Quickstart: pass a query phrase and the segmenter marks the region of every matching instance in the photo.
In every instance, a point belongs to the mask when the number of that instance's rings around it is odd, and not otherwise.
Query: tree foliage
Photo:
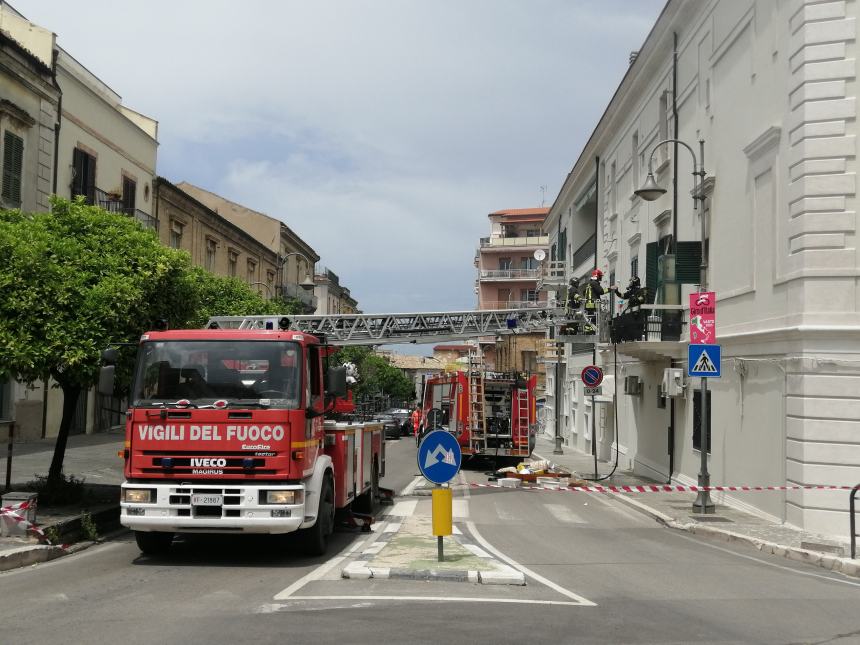
[[[239,280],[214,276],[200,268],[191,266],[189,254],[162,246],[154,233],[143,229],[134,219],[86,205],[82,200],[72,201],[56,198],[49,213],[26,214],[19,211],[0,211],[0,338],[0,379],[11,378],[29,383],[51,376],[64,393],[64,408],[49,478],[56,479],[60,476],[65,445],[79,394],[97,383],[101,351],[110,346],[121,346],[118,375],[128,376],[137,339],[160,319],[167,319],[173,327],[201,326],[210,315],[232,315],[290,313],[297,310],[297,302],[267,301]]]
[[[368,397],[379,394],[389,395],[394,399],[406,402],[413,400],[415,396],[414,386],[411,380],[407,378],[403,371],[391,365],[385,358],[374,353],[368,346],[348,346],[339,350],[335,359],[340,363],[354,362],[358,369],[359,378],[353,393],[359,398]]]

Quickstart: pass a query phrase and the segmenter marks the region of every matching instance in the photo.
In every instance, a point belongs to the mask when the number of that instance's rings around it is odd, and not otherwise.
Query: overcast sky
[[[500,209],[541,205],[540,185],[546,185],[546,205],[550,205],[626,69],[630,51],[639,49],[665,0],[523,0],[233,1],[13,0],[12,5],[32,21],[59,34],[57,42],[121,95],[125,104],[160,121],[158,173],[175,182],[186,180],[284,221],[318,251],[324,265],[337,272],[365,312],[472,309],[475,305],[473,260],[479,237],[489,235],[487,213]]]

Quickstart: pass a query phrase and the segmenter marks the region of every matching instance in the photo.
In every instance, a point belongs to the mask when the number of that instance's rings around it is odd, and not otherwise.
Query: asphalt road
[[[311,559],[294,555],[289,539],[199,537],[178,542],[169,557],[142,557],[129,534],[54,562],[0,575],[0,643],[230,643],[234,642],[337,643],[753,643],[860,643],[860,581],[781,559],[670,531],[614,499],[591,495],[474,489],[456,504],[455,522],[498,558],[526,571],[527,587],[494,587],[461,583],[339,579],[339,566],[367,537],[358,533],[338,533],[327,558]],[[416,475],[414,441],[406,439],[389,443],[387,473],[382,484],[401,491]],[[485,481],[483,471],[465,471],[466,480]]]

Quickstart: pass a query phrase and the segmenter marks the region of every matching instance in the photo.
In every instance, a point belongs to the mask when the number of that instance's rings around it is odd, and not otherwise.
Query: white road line
[[[408,496],[413,494],[415,488],[420,482],[424,480],[424,476],[417,475],[408,485],[401,490],[398,496],[403,497]]]
[[[649,521],[643,514],[628,508],[625,503],[614,499],[607,499],[603,494],[598,494],[590,496],[611,510],[638,524],[644,524],[653,525],[654,521]]]
[[[492,558],[492,556],[478,546],[466,543],[461,546],[465,546],[464,547],[475,555],[482,558]]]
[[[385,513],[385,517],[410,517],[414,514],[419,500],[405,500],[403,501],[399,501]]]
[[[297,591],[309,583],[321,578],[328,572],[347,559],[359,550],[363,548],[378,537],[377,535],[370,535],[366,539],[357,541],[344,555],[336,556],[330,560],[322,564],[274,596],[274,600],[281,600],[289,598]]]
[[[462,535],[462,531],[456,526],[453,526],[452,528],[453,534],[458,535]]]
[[[543,506],[557,520],[564,523],[583,524],[588,524],[587,520],[586,520],[575,513],[568,507],[562,504],[550,504],[544,503]]]
[[[564,588],[548,579],[520,564],[504,554],[494,547],[482,536],[475,525],[473,521],[468,521],[467,525],[472,535],[479,544],[489,552],[527,576],[554,590],[560,594],[573,600],[582,606],[597,606],[595,603],[575,593]],[[470,498],[470,492],[467,486],[464,490],[464,495],[467,499]],[[459,476],[462,483],[465,483],[465,478],[461,472]]]
[[[502,502],[497,500],[493,502],[496,513],[501,520],[508,521],[515,521],[519,519],[516,515],[502,505]]]
[[[771,562],[748,555],[738,553],[731,550],[708,543],[702,540],[698,539],[673,531],[672,534],[678,537],[696,544],[720,551],[733,556],[753,561],[757,563],[801,575],[818,578],[833,582],[844,584],[851,586],[860,587],[860,582],[855,582],[821,574],[803,571]]]
[[[486,603],[521,604],[563,606],[596,606],[588,601],[584,602],[575,602],[544,600],[499,598],[463,597],[419,596],[413,596],[353,595],[332,595],[328,596],[323,595],[319,596],[292,596],[289,600],[294,601],[317,600],[375,600],[398,601],[433,602],[463,602]],[[285,604],[278,607],[270,605],[265,606],[267,613],[282,607],[289,607]]]
[[[364,554],[377,554],[386,546],[386,542],[378,542],[372,544],[361,552]]]
[[[383,533],[395,533],[400,530],[401,526],[401,522],[392,522],[383,529]]]
[[[456,518],[464,519],[469,517],[469,509],[468,500],[464,499],[454,499],[453,502],[453,517]]]

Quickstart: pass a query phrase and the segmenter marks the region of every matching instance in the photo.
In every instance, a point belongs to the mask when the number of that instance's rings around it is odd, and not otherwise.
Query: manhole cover
[[[695,520],[701,522],[725,522],[732,523],[733,520],[723,517],[716,516],[712,515],[691,515],[690,517]]]

